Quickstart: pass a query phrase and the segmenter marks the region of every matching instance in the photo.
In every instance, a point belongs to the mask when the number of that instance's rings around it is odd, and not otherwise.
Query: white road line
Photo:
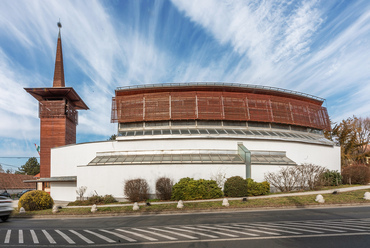
[[[332,232],[338,232],[343,233],[347,231],[337,230],[336,230],[332,228],[328,229],[329,228],[321,228],[316,226],[316,225],[301,223],[293,223],[291,224],[287,224],[285,225],[295,226],[297,225],[305,227],[307,226],[309,228],[317,230],[320,230]]]
[[[48,239],[49,243],[54,244],[56,244],[56,242],[46,230],[42,230],[42,231],[46,237]]]
[[[23,230],[19,230],[18,236],[18,240],[20,244],[23,244],[24,242],[23,234]]]
[[[368,230],[361,229],[350,227],[342,227],[350,224],[344,224],[340,223],[342,224],[337,223],[339,224],[324,222],[319,223],[317,224],[325,224],[327,226],[334,226],[334,228],[339,229],[349,230],[354,231],[366,231]],[[338,226],[339,225],[341,226]]]
[[[294,230],[299,231],[307,232],[320,234],[325,233],[321,231],[317,231],[306,229],[305,229],[297,227],[290,227],[283,224],[279,224],[275,223],[274,224],[270,223],[269,225],[275,226],[282,227],[285,229],[290,229]]]
[[[100,229],[100,231],[112,234],[118,237],[128,241],[131,242],[137,242],[137,240],[130,238],[126,236],[122,235],[121,234],[106,230]]]
[[[271,230],[273,231],[286,233],[295,234],[299,235],[302,234],[302,233],[290,231],[283,230],[279,229],[274,229],[270,227],[272,226],[257,224],[248,224],[253,227],[257,227],[265,230]]]
[[[5,237],[4,243],[9,243],[11,234],[11,230],[8,230]]]
[[[198,230],[202,231],[211,232],[216,234],[221,235],[232,237],[234,238],[239,237],[238,235],[230,234],[229,234],[222,232],[212,230],[208,230],[205,228],[191,227],[185,226],[182,228],[185,228],[194,230]]]
[[[169,227],[164,227],[168,229],[184,232],[183,231],[192,233],[196,233],[197,235],[204,236],[212,238],[220,238],[217,236],[211,235],[198,232],[184,229]]]
[[[75,242],[68,236],[64,233],[59,230],[55,230],[58,234],[62,236],[69,244],[75,244]]]
[[[281,234],[273,232],[264,231],[260,230],[252,229],[247,229],[248,231],[262,233],[270,235],[281,235]],[[240,229],[244,230],[249,227],[250,228],[250,226],[238,224],[232,224],[231,227],[234,228]]]
[[[128,233],[142,238],[152,241],[157,241],[159,240],[145,235],[129,231],[120,229],[115,229],[118,231]]]
[[[348,220],[344,221],[332,221],[335,223],[345,223],[347,225],[357,225],[361,227],[361,228],[370,228],[370,227],[369,227],[370,223],[364,222],[360,220],[356,221],[358,220]]]
[[[36,234],[34,230],[30,230],[30,231],[34,244],[38,244],[39,242],[39,241]]]
[[[85,232],[95,235],[95,236],[100,238],[108,242],[109,243],[116,243],[116,241],[102,235],[98,233],[88,230],[84,230]]]
[[[137,228],[132,228],[132,230],[134,230],[144,232],[149,233],[153,235],[155,235],[171,240],[177,240],[179,239],[166,235],[151,231],[141,229]]]
[[[246,232],[242,231],[232,230],[231,231],[230,226],[225,226],[217,225],[217,227],[212,227],[204,226],[204,228],[210,228],[222,230],[226,230],[224,229],[226,228],[228,232],[239,233],[239,234],[243,234],[256,237],[260,236],[260,235],[253,233]]]
[[[84,236],[76,231],[72,230],[69,230],[69,231],[77,236],[83,240],[87,243],[90,244],[94,244],[94,242]]]
[[[184,234],[178,233],[172,231],[160,229],[149,227],[148,228],[148,229],[155,230],[157,231],[170,233],[175,235],[180,236],[191,239],[199,239],[196,237]]]

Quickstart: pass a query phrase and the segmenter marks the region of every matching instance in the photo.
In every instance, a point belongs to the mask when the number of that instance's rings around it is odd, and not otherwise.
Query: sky
[[[106,140],[117,131],[117,123],[110,123],[112,98],[116,87],[162,83],[201,82],[223,82],[272,86],[301,92],[324,98],[331,120],[335,123],[352,116],[370,117],[370,2],[366,0],[265,0],[234,0],[156,0],[90,0],[68,1],[46,0],[1,0],[0,8],[0,163],[4,169],[16,169],[27,161],[28,157],[39,157],[34,145],[40,143],[40,121],[38,117],[38,102],[23,88],[52,87],[58,30],[57,23],[60,19],[63,26],[61,30],[66,87],[73,87],[90,109],[79,111],[79,124],[77,128],[77,143]]]

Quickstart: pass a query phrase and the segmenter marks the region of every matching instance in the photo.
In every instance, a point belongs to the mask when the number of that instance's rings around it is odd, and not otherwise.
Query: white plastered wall
[[[76,198],[76,189],[77,183],[75,182],[51,182],[50,186],[51,188],[51,194],[50,192],[51,197],[55,200],[66,201],[74,201]]]
[[[150,140],[120,141],[112,141],[88,143],[53,148],[51,154],[51,177],[70,176],[77,176],[77,188],[81,186],[87,186],[87,196],[95,191],[100,195],[111,194],[117,197],[123,196],[123,182],[126,180],[140,177],[148,180],[153,193],[156,178],[163,176],[171,177],[177,182],[180,178],[187,177],[210,179],[211,176],[221,170],[220,165],[212,164],[150,165],[99,166],[86,166],[89,162],[95,158],[97,152],[130,151],[148,151],[189,150],[201,149],[212,150],[232,150],[237,151],[237,143],[242,142],[247,149],[257,151],[286,151],[286,156],[298,164],[305,163],[310,163],[326,167],[331,170],[336,170],[340,171],[340,147],[325,146],[321,145],[288,141],[282,141],[239,139],[220,139],[211,138],[207,139],[172,139]],[[64,191],[62,185],[54,184],[52,187],[52,196],[57,200],[67,199],[71,201],[76,199],[76,188]],[[271,170],[275,171],[279,170],[279,166],[252,166],[252,178],[259,182],[264,180],[264,174],[267,170]],[[241,165],[223,165],[222,168],[226,170],[227,177],[238,175],[245,178],[245,166]]]

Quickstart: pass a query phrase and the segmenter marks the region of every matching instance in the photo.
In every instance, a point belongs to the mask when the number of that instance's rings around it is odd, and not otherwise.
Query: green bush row
[[[186,177],[188,178],[183,178],[177,183],[173,186],[172,191],[172,195],[171,200],[188,200],[205,199],[209,199],[222,197],[223,194],[221,188],[219,188],[216,181],[212,180],[207,180],[203,179],[195,180],[192,178]]]
[[[269,193],[270,191],[270,184],[266,181],[259,183],[255,182],[254,180],[249,178],[247,179],[243,179],[243,178],[239,176],[235,176],[227,179],[224,185],[224,195],[230,197],[256,196],[261,195],[265,195]]]

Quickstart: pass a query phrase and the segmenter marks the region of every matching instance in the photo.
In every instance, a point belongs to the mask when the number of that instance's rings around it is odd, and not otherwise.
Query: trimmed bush
[[[241,177],[239,176],[235,176],[227,179],[224,185],[224,195],[230,197],[240,197],[247,196],[248,192],[247,191],[247,181]]]
[[[158,199],[163,200],[170,200],[172,195],[173,180],[169,179],[171,178],[162,177],[156,180],[156,194]]]
[[[138,178],[140,179],[126,180],[124,188],[124,192],[128,199],[132,202],[146,201],[149,197],[149,186],[146,180],[142,179]]]
[[[328,171],[324,172],[322,176],[323,178],[324,185],[329,186],[337,186],[342,184],[342,174],[341,176],[340,172],[336,171],[332,170],[334,171],[326,170]]]
[[[19,210],[22,206],[26,211],[33,211],[38,210],[51,209],[53,206],[54,202],[50,195],[47,192],[39,190],[34,190],[26,193],[19,199],[18,206]]]
[[[369,183],[370,181],[370,172],[369,167],[365,166],[367,165],[358,164],[358,165],[349,166],[345,167],[342,171],[343,181],[346,184],[360,184],[364,185]]]
[[[212,180],[207,180],[203,179],[195,180],[192,178],[183,178],[173,186],[171,200],[188,200],[205,199],[209,199],[222,197],[222,190],[218,186],[216,181]]]
[[[91,205],[96,204],[96,205],[103,204],[107,204],[117,202],[117,200],[111,195],[100,196],[98,195],[94,195],[90,197],[89,196],[88,200],[87,200],[89,204],[87,205]]]
[[[246,178],[247,186],[247,196],[253,196],[264,195],[269,194],[270,190],[270,184],[266,181],[265,181],[261,183],[255,182],[253,179],[249,178],[247,180]]]

